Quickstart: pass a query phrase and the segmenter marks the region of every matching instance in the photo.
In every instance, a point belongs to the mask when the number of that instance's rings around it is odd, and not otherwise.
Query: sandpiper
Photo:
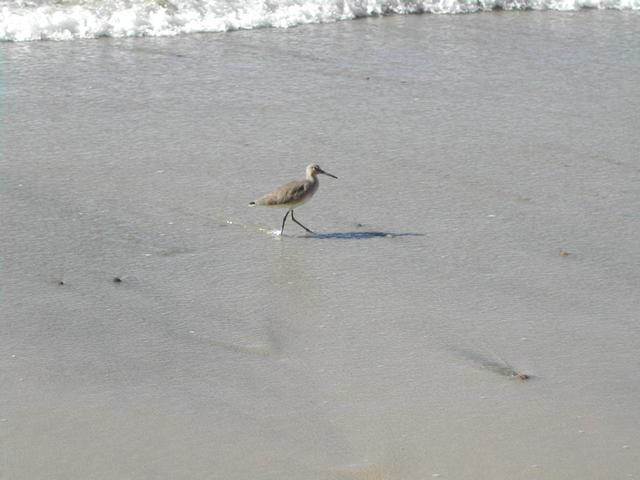
[[[337,177],[321,169],[319,165],[312,164],[306,167],[306,179],[293,181],[286,184],[250,203],[249,206],[262,206],[282,208],[287,208],[287,212],[284,217],[282,223],[281,236],[283,233],[286,220],[290,212],[292,220],[310,233],[314,233],[311,230],[296,220],[293,214],[294,208],[303,204],[309,200],[317,190],[319,186],[318,174],[323,174],[337,179]]]

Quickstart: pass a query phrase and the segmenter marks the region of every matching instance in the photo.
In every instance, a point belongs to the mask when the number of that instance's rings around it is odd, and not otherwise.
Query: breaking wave
[[[302,24],[332,22],[368,16],[419,13],[450,14],[498,10],[551,10],[570,11],[586,8],[601,9],[640,10],[640,0],[401,0],[154,0],[0,0],[0,41],[67,40],[79,38],[147,36],[171,36],[180,34],[202,32],[217,32],[264,27],[289,27]]]

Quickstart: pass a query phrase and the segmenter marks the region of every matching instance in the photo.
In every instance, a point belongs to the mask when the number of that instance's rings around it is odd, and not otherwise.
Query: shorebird
[[[310,233],[314,233],[311,230],[296,220],[293,214],[294,208],[301,205],[310,200],[319,187],[318,174],[323,174],[337,179],[337,177],[321,169],[319,165],[312,164],[306,167],[306,179],[292,181],[261,197],[254,201],[249,203],[249,206],[262,206],[282,208],[287,208],[287,212],[284,217],[282,223],[281,236],[283,233],[286,220],[290,213],[292,220]]]

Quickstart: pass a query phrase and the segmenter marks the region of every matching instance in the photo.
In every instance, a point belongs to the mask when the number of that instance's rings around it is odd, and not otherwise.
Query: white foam
[[[177,0],[132,0],[125,2],[118,0],[0,0],[0,41],[63,40],[79,38],[146,36],[166,36],[199,32],[216,32],[263,27],[289,27],[302,24],[330,22],[374,15],[421,13],[468,13],[495,9],[576,10],[584,8],[640,10],[640,0],[425,0],[421,1],[403,0]]]

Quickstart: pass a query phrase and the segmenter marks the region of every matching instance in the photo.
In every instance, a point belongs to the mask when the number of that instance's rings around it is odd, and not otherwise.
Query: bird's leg
[[[292,220],[303,228],[308,232],[311,233],[315,233],[312,231],[308,228],[296,220],[293,214],[293,210],[291,210],[291,216]]]
[[[291,211],[291,213],[293,212],[290,210],[288,210],[283,219],[281,231],[281,235],[283,235],[285,223],[288,216]],[[292,214],[292,218],[293,218],[293,214]]]

